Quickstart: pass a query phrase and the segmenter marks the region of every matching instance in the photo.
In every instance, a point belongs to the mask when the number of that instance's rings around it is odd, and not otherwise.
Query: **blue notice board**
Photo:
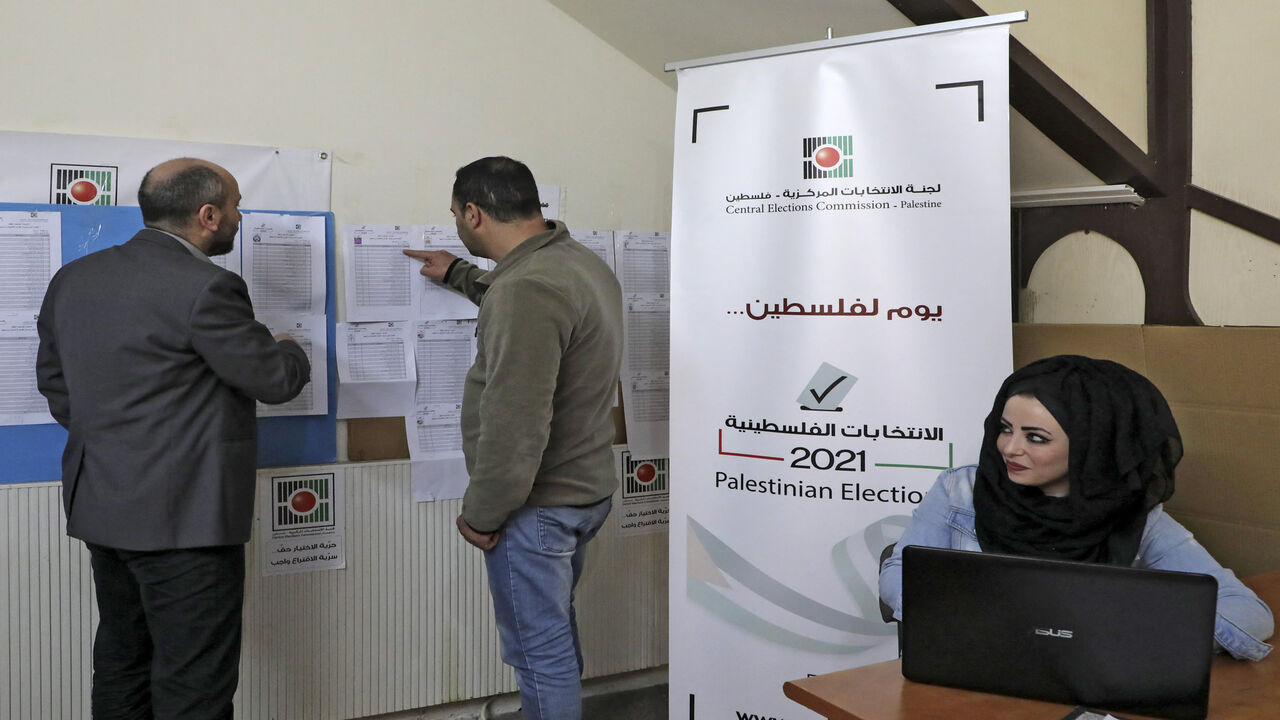
[[[275,467],[336,462],[336,384],[337,372],[334,319],[336,315],[334,253],[334,218],[332,212],[245,210],[243,211],[291,215],[322,216],[326,218],[325,256],[326,268],[327,381],[328,415],[320,415],[258,418],[259,443],[258,467]],[[143,226],[138,207],[88,206],[0,203],[0,211],[26,211],[57,212],[61,214],[63,264],[98,250],[126,242]],[[57,481],[61,478],[61,455],[68,434],[59,424],[38,425],[0,426],[0,484]]]

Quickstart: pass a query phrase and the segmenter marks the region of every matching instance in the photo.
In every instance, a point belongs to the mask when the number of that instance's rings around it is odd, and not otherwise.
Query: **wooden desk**
[[[833,720],[1057,720],[1067,714],[1073,706],[1015,698],[911,682],[902,677],[900,659],[844,671],[786,682],[782,688],[788,698]],[[1280,650],[1258,663],[1235,660],[1224,654],[1214,657],[1212,667],[1208,720],[1273,720],[1280,716]],[[1270,608],[1280,607],[1280,570],[1242,579]],[[1134,720],[1146,720],[1145,716],[1122,713],[1124,717]]]

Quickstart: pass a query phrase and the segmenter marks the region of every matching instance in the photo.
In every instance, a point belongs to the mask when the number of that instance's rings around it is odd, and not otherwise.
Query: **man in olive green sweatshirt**
[[[592,252],[571,238],[564,223],[544,221],[534,179],[526,165],[506,157],[489,157],[458,169],[450,203],[460,238],[471,254],[495,260],[496,266],[488,272],[445,251],[404,251],[424,263],[421,273],[456,290],[479,304],[477,356],[465,379],[461,426],[469,483],[456,525],[464,539],[484,551],[504,662],[515,668],[525,719],[574,720],[581,717],[581,655],[572,603],[574,587],[582,571],[586,545],[607,518],[616,484],[611,446],[614,432],[611,413],[616,394],[623,342],[620,287],[610,268]]]

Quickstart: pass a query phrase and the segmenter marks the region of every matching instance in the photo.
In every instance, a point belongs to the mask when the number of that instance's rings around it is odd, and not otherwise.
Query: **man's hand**
[[[274,339],[278,342],[287,340],[294,341],[294,339],[291,334],[287,333],[279,333],[274,335]]]
[[[423,267],[419,270],[421,274],[436,281],[442,281],[449,267],[456,258],[454,254],[441,250],[412,250],[404,249],[403,253],[408,256],[423,261]]]
[[[471,528],[464,520],[461,514],[457,518],[456,523],[459,533],[467,542],[480,549],[486,551],[492,549],[497,543],[499,539],[499,533],[495,532],[491,533],[480,533]]]

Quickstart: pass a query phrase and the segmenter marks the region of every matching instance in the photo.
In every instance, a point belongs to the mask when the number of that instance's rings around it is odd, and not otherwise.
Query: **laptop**
[[[1209,575],[1161,571],[965,551],[909,546],[903,552],[902,673],[912,681],[1181,720],[1204,720],[1207,711],[1217,592],[1217,581]]]

